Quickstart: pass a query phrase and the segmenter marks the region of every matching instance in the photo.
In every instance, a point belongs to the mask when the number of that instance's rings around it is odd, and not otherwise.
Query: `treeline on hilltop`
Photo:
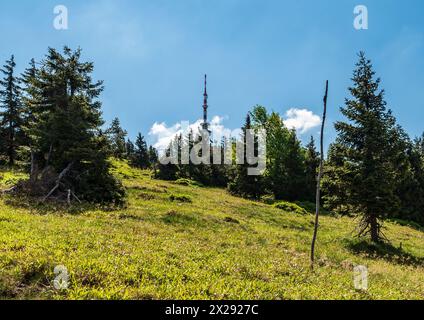
[[[275,200],[304,201],[315,201],[316,173],[319,163],[319,154],[316,150],[313,136],[306,147],[302,146],[294,130],[286,128],[280,115],[275,112],[268,113],[265,107],[256,106],[246,117],[239,142],[244,144],[243,164],[236,164],[236,137],[231,139],[224,137],[220,143],[210,143],[210,164],[194,164],[191,158],[188,164],[182,164],[180,160],[178,164],[170,163],[166,164],[158,163],[156,177],[167,180],[188,179],[196,180],[204,185],[226,187],[233,194],[252,199],[259,199],[266,195],[271,195]],[[253,166],[247,162],[246,129],[254,129],[265,128],[267,133],[267,156],[266,170],[263,175],[249,175],[247,170]],[[191,153],[195,144],[201,140],[200,135],[195,135],[191,129],[186,136],[176,135],[166,152],[169,157],[170,149],[177,150],[180,159],[183,148]],[[229,143],[233,151],[231,164],[225,164],[224,155]],[[256,142],[255,151],[256,156],[258,147]],[[217,160],[215,154],[221,157]]]
[[[384,98],[384,90],[380,90],[380,79],[375,77],[371,62],[361,52],[352,77],[353,85],[349,90],[351,96],[339,110],[347,120],[338,122],[334,125],[338,134],[336,141],[331,144],[324,165],[324,175],[321,186],[325,208],[339,214],[350,215],[358,215],[362,216],[358,233],[362,235],[369,235],[375,243],[385,237],[382,231],[382,221],[386,218],[408,220],[424,225],[424,136],[412,140],[398,124],[390,109],[387,108]],[[316,150],[313,138],[304,148],[301,144],[295,132],[285,127],[282,117],[276,112],[269,113],[263,106],[256,106],[247,116],[243,127],[241,141],[246,142],[245,134],[246,129],[265,128],[267,132],[267,160],[265,173],[261,176],[251,176],[247,174],[248,164],[230,165],[158,164],[157,176],[163,179],[172,179],[187,178],[196,180],[208,185],[225,186],[234,194],[253,199],[280,200],[296,201],[302,205],[313,206],[310,202],[315,200],[316,178],[320,155]],[[181,150],[185,144],[190,150],[198,139],[190,132],[186,137],[176,136],[169,148]],[[210,147],[219,149],[222,157],[227,143],[236,143],[223,140],[221,144],[215,144]]]
[[[125,196],[125,189],[110,173],[109,157],[126,159],[135,167],[153,169],[155,178],[171,180],[191,179],[208,186],[226,187],[233,194],[252,199],[270,201],[285,200],[311,206],[315,198],[316,179],[320,156],[312,139],[303,147],[294,130],[288,130],[278,112],[269,112],[265,107],[256,106],[246,115],[240,139],[246,145],[246,130],[264,128],[267,133],[266,146],[267,150],[266,167],[263,175],[248,175],[249,165],[232,162],[227,164],[162,164],[154,147],[148,145],[140,132],[134,142],[128,139],[117,118],[105,130],[101,114],[101,103],[98,98],[103,89],[103,83],[92,79],[93,63],[81,61],[81,51],[65,47],[62,52],[49,48],[45,57],[39,62],[32,61],[22,75],[15,75],[16,64],[12,56],[1,69],[0,90],[0,162],[11,166],[16,165],[26,168],[30,178],[7,191],[20,192],[47,200],[104,202],[122,204]],[[378,241],[383,237],[382,222],[385,218],[409,220],[424,225],[424,136],[413,141],[396,122],[384,99],[384,91],[380,89],[380,79],[376,78],[370,61],[361,52],[352,77],[353,85],[349,89],[350,96],[340,110],[345,120],[334,123],[338,136],[330,146],[324,165],[322,188],[324,206],[337,214],[362,216],[358,234],[370,234],[372,241]],[[191,131],[186,136],[176,135],[168,149],[175,148],[180,152],[184,145],[191,151],[200,138]],[[223,158],[228,143],[235,149],[235,141],[224,140],[210,144],[211,154],[218,153]]]

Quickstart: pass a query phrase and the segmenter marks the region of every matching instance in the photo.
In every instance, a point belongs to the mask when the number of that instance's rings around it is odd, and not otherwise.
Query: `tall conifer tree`
[[[15,74],[15,69],[16,65],[13,54],[0,71],[3,74],[4,78],[0,79],[0,138],[1,136],[0,148],[1,152],[7,157],[7,161],[10,166],[14,165],[17,157],[19,147],[23,141],[23,126],[24,118],[21,100],[21,93],[20,80]]]
[[[384,91],[379,89],[380,79],[374,79],[375,74],[370,61],[366,59],[365,54],[361,51],[353,78],[353,87],[349,88],[352,98],[346,100],[345,107],[341,107],[342,114],[347,118],[347,122],[338,121],[335,125],[338,135],[336,142],[342,150],[344,165],[350,174],[345,176],[345,184],[347,199],[353,210],[362,215],[362,219],[359,232],[360,235],[370,234],[371,240],[376,243],[382,239],[381,220],[393,211],[399,201],[395,193],[396,187],[396,176],[393,161],[393,134],[396,129],[395,120],[390,111],[386,110],[386,103],[384,99]]]
[[[81,49],[74,51],[65,46],[62,53],[50,47],[40,67],[31,83],[36,94],[29,98],[27,102],[36,113],[36,120],[30,127],[31,147],[34,153],[34,161],[41,170],[35,174],[34,181],[31,181],[31,192],[35,195],[46,195],[46,199],[51,196],[60,197],[70,191],[80,199],[97,202],[109,202],[122,203],[124,195],[124,189],[120,184],[109,172],[109,163],[107,159],[107,140],[100,128],[104,124],[101,115],[101,103],[98,98],[104,86],[101,81],[92,81],[93,63],[89,62],[81,62]],[[58,176],[52,180],[53,172]]]

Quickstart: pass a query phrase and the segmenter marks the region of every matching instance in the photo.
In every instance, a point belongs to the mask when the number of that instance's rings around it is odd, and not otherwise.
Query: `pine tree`
[[[396,163],[397,187],[396,193],[399,195],[400,201],[400,208],[395,217],[399,219],[413,221],[418,223],[424,226],[424,214],[422,210],[424,207],[424,159],[423,136],[412,141],[403,133],[403,139],[398,141],[403,142],[397,150],[399,150]]]
[[[170,159],[172,155],[175,158],[175,154],[180,152],[179,138],[177,135],[170,143],[167,149],[165,149],[164,153],[159,156],[159,160],[157,164],[157,169],[155,172],[155,178],[165,180],[175,180],[179,177],[180,169],[178,164],[170,162],[166,163],[163,159],[164,158]]]
[[[120,124],[120,120],[117,117],[112,120],[111,126],[106,130],[108,137],[109,135],[111,152],[114,157],[120,159],[124,159],[126,154],[126,140],[127,132],[122,128]]]
[[[386,111],[386,103],[384,99],[384,91],[379,89],[380,79],[375,80],[371,62],[365,58],[365,54],[361,52],[352,78],[354,86],[348,89],[353,97],[346,100],[345,107],[341,107],[341,112],[349,120],[345,122],[338,122],[334,125],[338,133],[337,143],[343,150],[344,160],[344,166],[350,173],[346,178],[345,185],[348,202],[352,209],[362,215],[362,219],[359,234],[364,235],[369,233],[373,242],[378,242],[382,239],[381,226],[381,220],[390,213],[399,201],[395,193],[396,185],[392,154],[392,134],[395,129],[395,120],[390,111]]]
[[[223,138],[220,145],[216,143],[210,148],[212,149],[211,156],[211,160],[210,170],[211,168],[210,184],[211,186],[222,187],[226,187],[228,184],[228,171],[229,165],[224,164],[224,158],[225,146],[227,142],[225,138]],[[220,159],[219,164],[213,164],[214,159],[213,158],[213,153],[220,155]]]
[[[313,202],[315,198],[317,179],[318,170],[320,162],[320,157],[319,159],[320,153],[316,151],[315,141],[312,135],[310,141],[306,146],[305,159],[305,183],[304,200],[307,200]]]
[[[103,89],[102,81],[92,82],[93,63],[80,61],[81,57],[81,49],[73,51],[65,46],[62,54],[51,47],[36,73],[36,79],[30,83],[36,89],[37,95],[32,100],[29,96],[27,103],[32,106],[32,110],[37,110],[37,119],[30,127],[31,143],[31,149],[34,153],[33,161],[37,163],[37,167],[45,169],[38,170],[33,179],[25,189],[30,189],[31,194],[39,196],[43,194],[45,200],[53,196],[61,200],[69,191],[78,199],[95,202],[122,203],[124,196],[124,189],[120,184],[109,172],[107,141],[105,136],[100,129],[103,124],[101,116],[101,102],[97,99]]]
[[[196,165],[194,165],[191,161],[190,156],[188,160],[188,164],[181,165],[181,169],[183,170],[183,175],[187,178],[191,179],[196,180],[199,174]],[[194,138],[195,140],[193,129],[190,129],[182,143],[184,143],[187,149],[189,156],[194,144]]]
[[[150,166],[154,168],[156,165],[158,161],[158,153],[157,151],[153,146],[149,146],[149,150],[148,152],[149,158],[149,162]]]
[[[348,190],[347,186],[349,181],[353,180],[352,176],[353,174],[349,168],[349,164],[345,160],[345,156],[346,148],[338,143],[333,143],[329,146],[327,158],[324,166],[324,170],[321,184],[322,186],[322,197],[324,201],[324,207],[335,213],[343,215],[347,215],[352,211],[348,202]]]
[[[286,145],[287,150],[286,157],[284,162],[286,174],[286,181],[283,187],[283,191],[280,197],[290,201],[304,200],[304,196],[306,187],[305,182],[305,169],[304,156],[300,141],[297,138],[295,130],[291,130],[287,140]]]
[[[14,166],[17,156],[19,147],[22,143],[24,138],[23,128],[24,118],[21,100],[21,90],[19,78],[15,76],[15,69],[16,65],[13,54],[0,71],[4,76],[4,78],[0,80],[0,137],[1,139],[0,152],[7,157],[7,161],[10,166]]]
[[[140,132],[137,136],[135,144],[134,159],[134,165],[140,168],[144,169],[149,167],[150,166],[149,159],[149,151],[146,143],[143,136],[142,136]]]
[[[126,154],[126,159],[128,159],[132,165],[135,161],[135,146],[133,142],[129,139],[127,139],[125,149],[126,149],[125,156]]]
[[[37,75],[37,70],[35,60],[31,59],[29,67],[25,69],[24,73],[21,76],[21,81],[23,85],[23,93],[21,98],[24,110],[25,118],[25,132],[28,133],[30,128],[36,121],[37,110],[33,107],[37,104],[34,103],[39,100],[39,92],[36,87]],[[26,142],[29,144],[29,141]]]
[[[241,144],[243,147],[243,164],[236,164],[234,171],[234,177],[232,177],[231,182],[228,184],[228,188],[231,193],[247,198],[258,199],[263,192],[260,182],[260,177],[251,175],[248,174],[248,169],[250,166],[247,161],[247,147],[246,140],[247,130],[252,129],[251,116],[249,113],[246,117],[245,123],[242,129]]]

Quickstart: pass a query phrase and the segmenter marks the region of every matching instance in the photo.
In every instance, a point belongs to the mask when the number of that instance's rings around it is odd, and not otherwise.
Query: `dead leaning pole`
[[[313,236],[311,246],[310,266],[313,271],[314,266],[315,246],[317,235],[319,223],[320,201],[320,187],[321,179],[323,172],[324,150],[323,143],[324,135],[324,131],[326,116],[327,107],[328,89],[329,83],[327,79],[326,84],[325,94],[323,100],[324,107],[323,114],[321,129],[320,140],[320,162],[318,175],[317,179],[316,198],[316,210]]]

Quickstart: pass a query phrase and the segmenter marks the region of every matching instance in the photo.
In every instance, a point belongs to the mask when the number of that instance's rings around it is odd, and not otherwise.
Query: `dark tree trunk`
[[[369,219],[370,229],[370,233],[372,242],[376,243],[380,241],[379,228],[379,226],[377,218],[375,215],[370,215]]]
[[[15,136],[13,125],[13,123],[11,122],[9,122],[10,129],[9,130],[9,139],[8,154],[9,162],[8,160],[9,166],[13,166],[15,162],[14,154],[15,152],[14,144]]]

